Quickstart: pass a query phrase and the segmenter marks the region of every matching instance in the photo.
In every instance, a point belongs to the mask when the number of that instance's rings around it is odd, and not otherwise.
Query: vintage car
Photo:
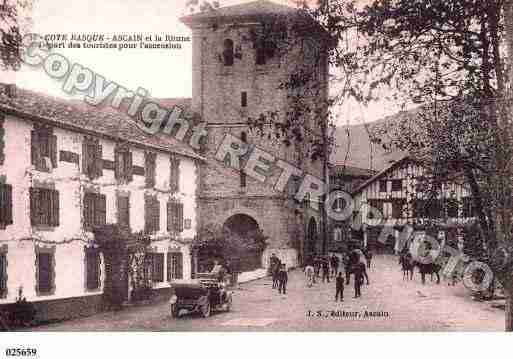
[[[170,307],[172,317],[177,318],[180,314],[180,312],[183,308],[189,312],[199,312],[204,318],[209,317],[212,311],[230,311],[232,303],[232,292],[228,290],[225,281],[219,280],[218,276],[208,273],[198,273],[195,279],[190,281],[172,284],[171,290]]]

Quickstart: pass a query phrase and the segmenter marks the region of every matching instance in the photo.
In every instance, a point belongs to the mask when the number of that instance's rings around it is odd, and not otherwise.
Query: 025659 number
[[[33,357],[37,355],[37,349],[33,348],[7,348],[5,351],[6,356],[9,357]]]

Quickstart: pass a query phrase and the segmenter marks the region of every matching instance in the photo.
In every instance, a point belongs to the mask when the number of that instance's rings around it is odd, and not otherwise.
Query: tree
[[[23,49],[23,36],[27,31],[31,23],[30,15],[33,4],[33,0],[2,0],[0,3],[0,67],[4,70],[18,70],[21,65],[21,56]]]
[[[388,139],[385,144],[414,154],[431,175],[427,177],[434,183],[462,178],[471,190],[479,226],[489,259],[488,263],[498,280],[503,284],[507,297],[505,330],[513,331],[512,228],[512,211],[513,145],[511,137],[511,95],[509,78],[513,33],[507,39],[505,29],[513,30],[511,0],[428,0],[375,0],[363,5],[356,1],[346,0],[329,1],[321,0],[311,13],[337,41],[337,46],[330,54],[330,62],[339,72],[340,99],[351,97],[362,103],[385,99],[409,105],[422,105],[419,109],[408,114],[388,128],[377,129],[379,135],[387,134]]]

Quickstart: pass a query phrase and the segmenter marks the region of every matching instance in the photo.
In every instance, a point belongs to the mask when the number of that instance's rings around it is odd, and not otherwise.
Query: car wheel
[[[179,316],[179,308],[174,304],[172,304],[171,307],[171,317],[174,318],[178,318]]]
[[[226,307],[226,312],[229,312],[231,310],[232,304],[232,296],[229,296],[227,300]]]
[[[209,302],[207,300],[207,303],[202,306],[201,309],[201,313],[204,318],[208,318],[210,316],[211,312],[211,307]]]

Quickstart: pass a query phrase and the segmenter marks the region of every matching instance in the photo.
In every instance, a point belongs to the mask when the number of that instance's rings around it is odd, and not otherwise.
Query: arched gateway
[[[248,215],[239,213],[228,218],[223,225],[223,228],[227,236],[229,236],[231,241],[238,243],[239,250],[236,256],[239,262],[237,266],[240,271],[250,271],[262,267],[262,253],[264,248],[257,243],[261,240],[262,233],[256,220],[252,217]]]

